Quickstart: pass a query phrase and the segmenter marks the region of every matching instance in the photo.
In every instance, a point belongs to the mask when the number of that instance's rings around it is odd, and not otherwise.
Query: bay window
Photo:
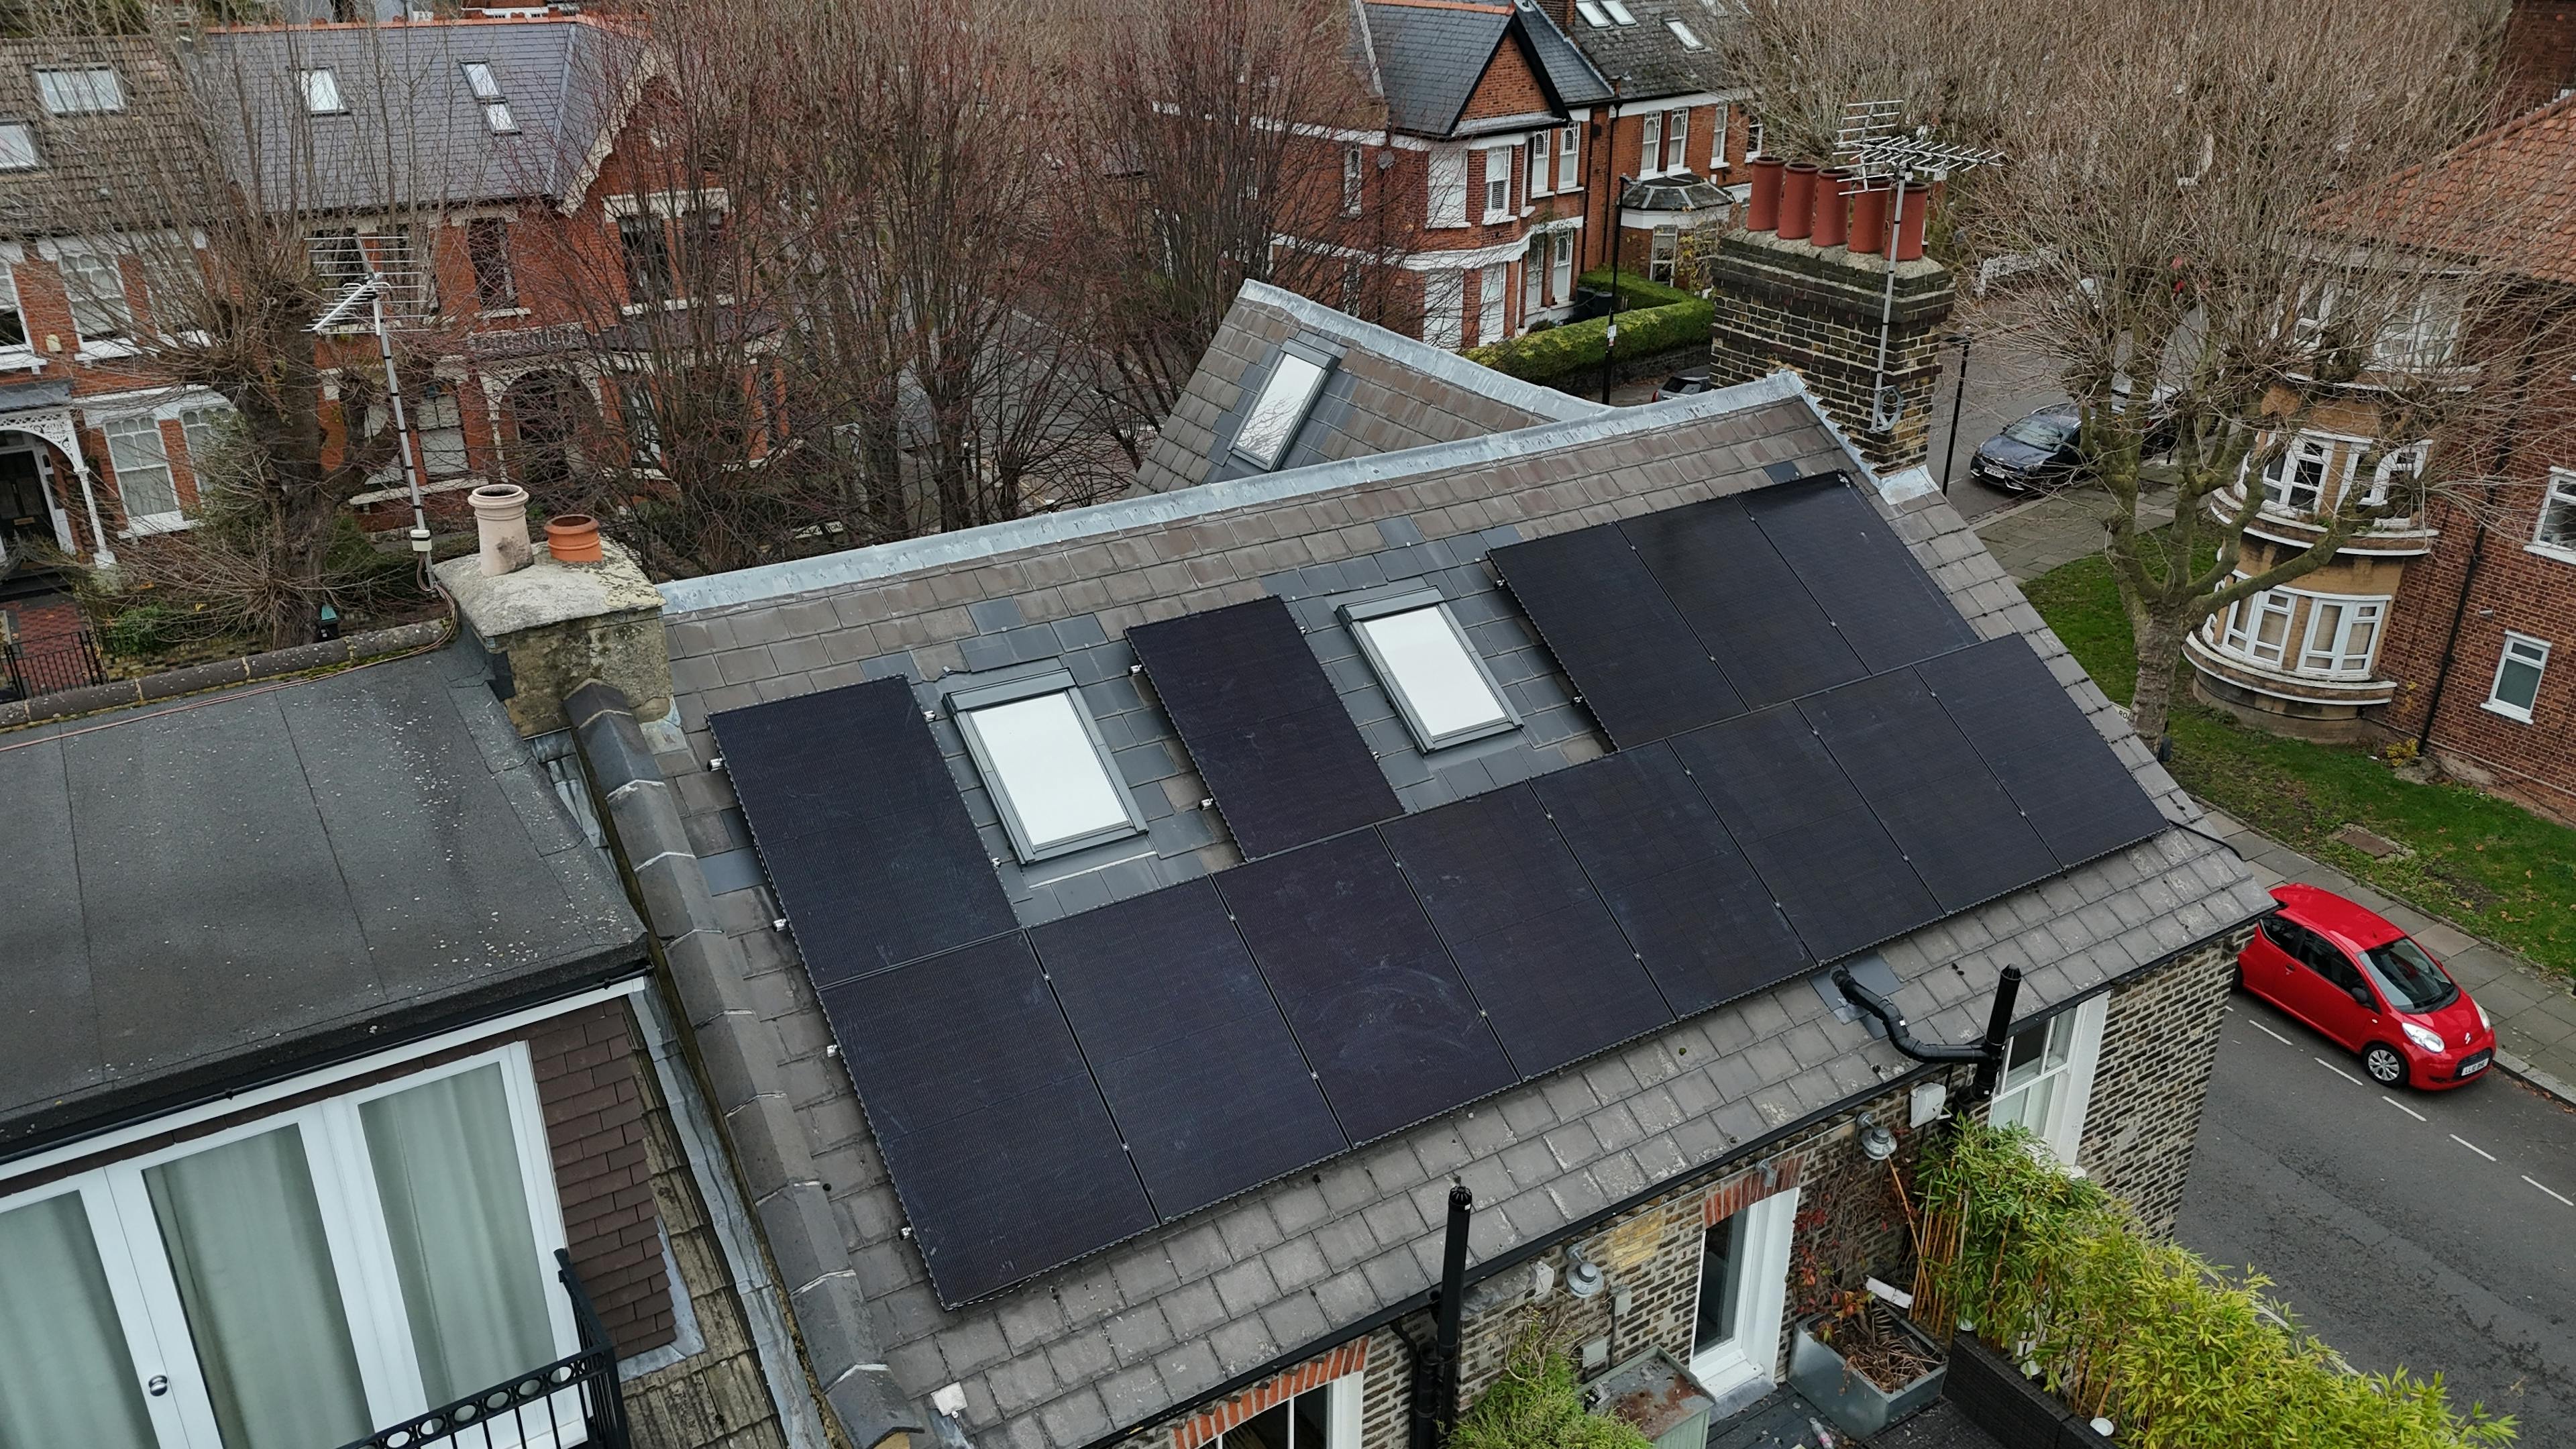
[[[2284,662],[2293,608],[2293,596],[2280,590],[2265,590],[2238,601],[2223,615],[2222,646],[2229,652],[2254,661],[2277,666]]]
[[[257,1120],[0,1199],[0,1443],[109,1445],[114,1449],[329,1449],[573,1354],[579,1339],[568,1299],[551,1284],[563,1234],[526,1047],[518,1045]],[[581,1411],[562,1393],[531,1410],[524,1429],[492,1420],[495,1444],[578,1443]]]
[[[156,417],[147,413],[110,420],[104,426],[114,481],[131,531],[138,533],[166,531],[180,524],[181,508],[162,435]]]
[[[2375,658],[2375,649],[2388,601],[2318,597],[2311,603],[2311,614],[2299,666],[2302,673],[2321,673],[2340,678],[2368,678]]]
[[[2320,508],[2332,449],[2328,440],[2303,433],[2292,439],[2263,469],[2263,490],[2268,504],[2289,512],[2305,515],[2315,513]]]

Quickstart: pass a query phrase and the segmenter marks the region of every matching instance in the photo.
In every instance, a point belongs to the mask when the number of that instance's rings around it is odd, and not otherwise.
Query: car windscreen
[[[2003,436],[2012,440],[2040,448],[2053,450],[2063,445],[2076,429],[2072,424],[2035,416],[2018,420],[2003,429]]]
[[[2393,1010],[2404,1012],[2430,1012],[2446,1006],[2457,999],[2461,992],[2440,966],[2410,939],[2402,937],[2364,953],[2372,973]]]

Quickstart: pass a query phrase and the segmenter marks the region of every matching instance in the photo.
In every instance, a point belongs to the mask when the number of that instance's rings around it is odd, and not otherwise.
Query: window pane
[[[138,1384],[78,1191],[0,1214],[0,1449],[53,1449],[74,1444],[86,1449],[148,1449],[154,1442]]]
[[[224,1443],[270,1449],[333,1449],[370,1432],[369,1413],[299,1128],[288,1126],[150,1169],[143,1175]]]
[[[175,513],[180,508],[158,424],[150,417],[112,421],[106,429],[115,486],[129,518]]]
[[[39,159],[31,129],[24,122],[0,122],[0,169],[24,169],[36,166]]]
[[[1737,1330],[1737,1308],[1740,1300],[1745,1213],[1740,1212],[1705,1230],[1692,1351],[1695,1356],[1735,1338]]]
[[[334,71],[327,69],[302,71],[301,78],[308,111],[319,114],[336,112],[342,109]]]
[[[1503,721],[1509,717],[1439,606],[1360,621],[1359,626],[1386,671],[1390,688],[1400,692],[1427,734],[1436,739]]]
[[[489,64],[482,62],[464,62],[463,68],[464,75],[474,96],[479,100],[491,100],[499,98],[500,92]]]
[[[1125,808],[1067,695],[1055,693],[975,710],[968,715],[1009,804],[1021,822],[1033,849],[1128,824]]]
[[[2043,1137],[2048,1134],[2050,1113],[2064,1079],[2063,1074],[2051,1074],[2015,1091],[1998,1096],[1989,1114],[1990,1123],[1998,1127],[2020,1125]]]
[[[1297,353],[1282,351],[1271,375],[1236,436],[1234,447],[1264,468],[1275,467],[1296,430],[1303,420],[1325,376],[1325,368]]]
[[[1330,1449],[1330,1423],[1331,1389],[1327,1386],[1320,1386],[1295,1396],[1289,1405],[1293,1436],[1293,1449]]]
[[[425,1389],[432,1405],[454,1400],[557,1358],[547,1309],[545,1277],[535,1241],[500,1066],[492,1064],[365,1103],[360,1111]]]
[[[2554,483],[2544,503],[2536,536],[2538,543],[2576,549],[2576,481]]]
[[[2492,697],[2498,702],[2528,713],[2534,705],[2542,672],[2540,667],[2521,657],[2508,655],[2502,664]]]
[[[1291,1449],[1289,1404],[1276,1405],[1226,1433],[1224,1437],[1226,1449]]]

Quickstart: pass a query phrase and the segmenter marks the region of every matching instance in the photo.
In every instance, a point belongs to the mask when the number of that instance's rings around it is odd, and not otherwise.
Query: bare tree
[[[2482,124],[2501,5],[2493,0],[2397,0],[2366,6],[2315,6],[2280,0],[2143,0],[2071,10],[2030,0],[1965,0],[1932,13],[1906,0],[1753,0],[1730,45],[1757,102],[1814,156],[1844,99],[1895,98],[1955,139],[2003,148],[2008,160],[1953,200],[1981,251],[2014,254],[2024,268],[1995,319],[2055,367],[2082,416],[2080,483],[2099,504],[2110,559],[2138,651],[2133,720],[2143,737],[2162,739],[2183,640],[2221,609],[2329,564],[2341,546],[2383,518],[2416,516],[2424,490],[2459,487],[2484,471],[2479,449],[2442,445],[2393,490],[2337,489],[2300,501],[2312,539],[2246,574],[2247,540],[2268,506],[2263,476],[2315,410],[2367,404],[2392,443],[2461,438],[2511,399],[2502,375],[2461,347],[2506,298],[2502,274],[2481,254],[2425,247],[2401,222],[2429,187],[2458,185],[2421,168]],[[2152,487],[2171,487],[2175,522],[2151,539],[2143,509]]]

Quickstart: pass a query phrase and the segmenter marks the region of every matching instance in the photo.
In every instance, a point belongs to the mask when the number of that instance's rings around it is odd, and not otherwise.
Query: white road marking
[[[2364,1085],[2360,1080],[2330,1063],[2320,1057],[2313,1059],[2334,1074],[2355,1085]]]
[[[2419,1121],[2429,1120],[2420,1113],[2391,1097],[2383,1095],[2382,1100],[2394,1107]]]
[[[2494,1155],[2460,1137],[2456,1134],[2450,1134],[2452,1139],[2456,1142],[2490,1161],[2497,1160]]]
[[[2248,1021],[2252,1025],[2277,1041],[2284,1045],[2295,1045],[2290,1039],[2265,1025],[2258,1019],[2249,1016]]]
[[[2571,1207],[2576,1207],[2576,1201],[2565,1196],[2531,1178],[2527,1175],[2523,1175],[2523,1180],[2546,1194]]]

